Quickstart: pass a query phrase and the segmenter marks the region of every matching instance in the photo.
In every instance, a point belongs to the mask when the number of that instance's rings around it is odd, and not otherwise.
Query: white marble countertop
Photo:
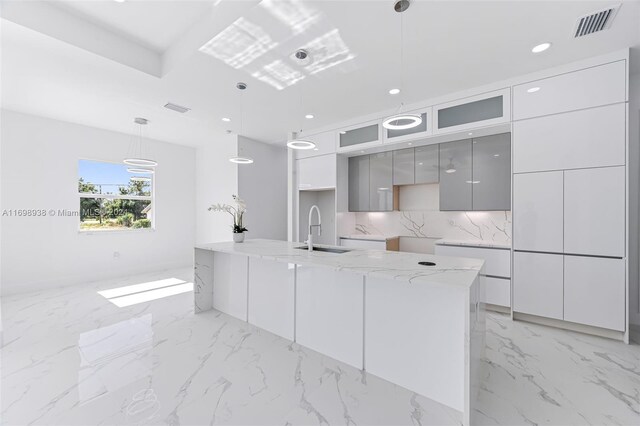
[[[369,276],[395,280],[412,283],[427,283],[460,286],[466,288],[470,287],[484,264],[483,260],[379,250],[349,249],[351,251],[341,254],[295,249],[305,244],[282,241],[255,239],[247,240],[243,243],[226,242],[202,244],[195,245],[196,249],[208,250],[291,263],[303,266],[314,266],[327,267],[342,271],[354,272]],[[421,261],[435,262],[436,266],[422,266],[417,263]],[[333,246],[317,245],[319,247],[331,247]]]
[[[381,235],[361,234],[353,234],[349,235],[343,235],[338,238],[345,239],[361,240],[372,241],[386,241],[394,239],[399,238],[399,236],[387,236]]]
[[[511,245],[507,243],[503,243],[491,241],[481,240],[468,240],[446,239],[440,239],[435,242],[436,245],[443,245],[464,246],[488,248],[511,249]]]

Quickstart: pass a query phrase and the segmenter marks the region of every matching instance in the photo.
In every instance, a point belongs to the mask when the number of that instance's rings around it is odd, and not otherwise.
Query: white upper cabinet
[[[336,154],[329,154],[321,156],[306,158],[297,160],[297,178],[299,190],[309,190],[335,188],[336,184]]]
[[[513,159],[514,173],[621,165],[625,164],[626,111],[624,103],[617,104],[514,122],[513,126]]]
[[[626,80],[626,60],[615,62],[531,82],[513,87],[513,119],[517,120],[611,104],[625,101],[627,97]]]
[[[522,250],[559,253],[563,253],[563,171],[553,172],[518,174],[513,176],[513,242],[515,250]]]
[[[510,89],[503,89],[501,90],[474,96],[434,106],[433,108],[434,120],[434,134],[447,133],[510,122]]]
[[[336,135],[334,131],[330,131],[313,135],[303,136],[301,138],[312,142],[316,144],[316,148],[307,150],[296,150],[296,158],[299,159],[323,155],[335,153],[336,151]]]
[[[625,257],[625,166],[565,171],[564,179],[564,252],[574,254]]]
[[[393,143],[410,140],[414,140],[421,137],[432,135],[432,108],[427,108],[419,110],[406,112],[409,114],[421,115],[422,121],[420,125],[409,129],[393,130],[383,128],[383,139],[384,143]]]
[[[380,145],[382,142],[382,131],[383,129],[381,121],[377,120],[359,124],[344,128],[336,132],[337,134],[337,152],[351,152]]]

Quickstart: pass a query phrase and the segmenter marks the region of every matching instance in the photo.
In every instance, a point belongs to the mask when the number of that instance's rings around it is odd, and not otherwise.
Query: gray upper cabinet
[[[393,185],[409,185],[415,183],[415,172],[414,149],[412,148],[393,151]]]
[[[370,211],[374,212],[383,211],[393,211],[393,152],[384,152],[370,155],[370,185]]]
[[[363,156],[351,157],[349,159],[348,185],[349,187],[349,211],[356,212],[365,211],[369,211],[370,207],[370,159],[368,155]]]
[[[473,210],[510,210],[511,206],[511,152],[510,133],[489,136],[473,139],[473,161]]]
[[[467,211],[472,210],[472,139],[457,141],[440,144],[440,186],[439,190],[440,208],[441,211]]]
[[[432,145],[424,146],[415,148],[415,155],[414,159],[415,165],[415,183],[420,184],[439,183],[439,144]]]

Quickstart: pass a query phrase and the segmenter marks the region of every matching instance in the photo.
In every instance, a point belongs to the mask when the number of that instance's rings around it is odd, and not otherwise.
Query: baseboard
[[[617,331],[591,326],[569,322],[561,320],[547,318],[529,314],[514,312],[513,317],[514,320],[520,320],[561,329],[608,338],[615,340],[624,341],[624,337],[625,333]]]
[[[640,325],[632,324],[630,324],[630,332],[629,336],[630,340],[637,344],[640,344]]]
[[[125,278],[130,276],[176,269],[193,267],[193,262],[178,262],[162,263],[147,265],[140,267],[119,269],[115,268],[107,272],[101,272],[90,276],[82,275],[73,275],[57,278],[53,280],[48,280],[20,283],[8,285],[4,283],[0,289],[0,295],[4,297],[67,287],[84,283],[89,283],[112,279]]]
[[[489,304],[491,303],[485,303],[484,305],[487,310],[500,313],[507,314],[511,314],[511,309],[508,307],[503,306],[499,305]]]

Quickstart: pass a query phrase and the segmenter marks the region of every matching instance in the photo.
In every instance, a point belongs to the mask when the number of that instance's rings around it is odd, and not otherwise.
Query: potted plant
[[[232,215],[233,219],[233,224],[232,228],[233,232],[233,241],[237,243],[242,243],[244,240],[244,232],[248,231],[243,224],[243,216],[246,211],[246,203],[236,195],[233,195],[235,206],[220,203],[212,205],[208,208],[209,211],[222,212],[226,212]]]

